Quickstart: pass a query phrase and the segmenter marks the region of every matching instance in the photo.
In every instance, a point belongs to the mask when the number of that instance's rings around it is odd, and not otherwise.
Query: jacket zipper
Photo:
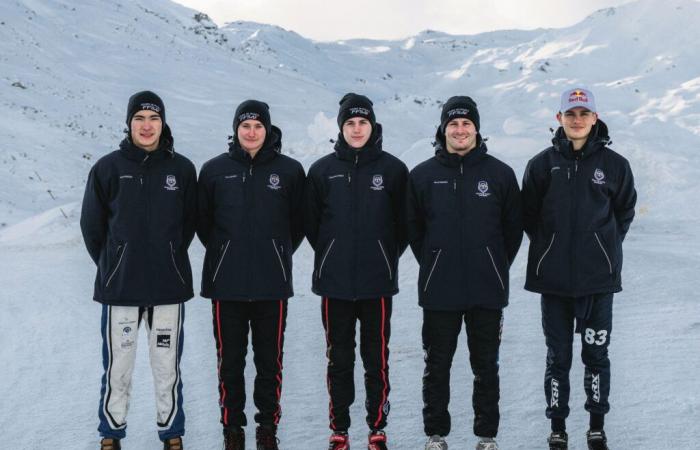
[[[386,253],[381,242],[382,241],[378,239],[377,241],[386,263],[389,275],[389,280],[393,280],[392,272],[390,264]]]
[[[606,259],[609,266],[609,274],[612,275],[612,268],[611,261],[597,233],[598,232],[594,232],[594,235]]]
[[[335,241],[335,237],[329,245],[325,253],[318,271],[318,278],[320,279],[322,275],[322,270],[324,266],[326,259],[328,256]]]
[[[117,249],[117,253],[119,254],[119,258],[118,262],[116,266],[108,278],[108,279],[105,285],[105,288],[109,287],[110,284],[112,280],[119,268],[121,264],[125,250],[128,244],[129,243],[125,243],[122,248],[122,245],[119,245]],[[121,254],[120,252],[121,249]]]
[[[553,244],[555,237],[556,233],[554,232],[552,235],[552,237],[549,245],[545,251],[540,258],[537,265],[536,270],[536,276],[539,276],[539,272],[541,264],[545,257],[548,253],[550,250]]]
[[[436,256],[431,269],[427,278],[426,282],[424,286],[424,292],[427,292],[430,280],[435,269],[438,261],[441,254],[442,249],[438,249]]]
[[[169,242],[170,246],[172,263],[180,279],[184,286],[186,284],[184,279],[181,274],[176,263],[174,249],[172,242],[172,241]]]
[[[220,257],[212,279],[212,283],[215,282],[217,275],[226,253],[229,247],[230,241],[231,240],[227,240],[227,241],[224,249],[224,244],[221,245],[223,251],[222,252],[221,257]]]
[[[494,269],[497,275],[502,288],[505,292],[505,288],[504,283],[495,263],[495,261],[489,247],[487,245],[486,249],[488,253],[492,263]]]
[[[279,261],[282,272],[283,277],[285,282],[287,281],[286,271],[279,251],[276,244],[276,240],[272,238],[272,243]]]

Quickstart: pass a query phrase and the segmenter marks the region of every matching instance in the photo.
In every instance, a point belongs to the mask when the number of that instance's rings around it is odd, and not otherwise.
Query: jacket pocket
[[[221,266],[228,249],[230,244],[230,240],[227,240],[226,243],[221,245],[220,251],[220,255],[217,262],[212,278],[212,283],[214,283],[215,282]]]
[[[393,280],[393,275],[391,265],[388,256],[382,243],[378,238],[377,242],[387,267],[389,280]]]
[[[109,287],[114,277],[118,271],[121,266],[124,254],[128,243],[124,243],[123,245],[120,244],[117,248],[117,262],[113,270],[109,274],[105,283],[105,288]]]
[[[613,273],[613,268],[612,263],[610,257],[603,244],[597,232],[593,232],[594,236],[607,264],[609,274],[612,275]]]
[[[501,289],[505,291],[505,287],[503,279],[501,275],[498,270],[493,254],[490,249],[487,245],[486,250],[487,252],[494,270],[498,278],[501,288]]]
[[[442,251],[443,250],[439,248],[432,251],[433,255],[432,262],[430,269],[426,278],[426,281],[424,285],[423,292],[427,292],[430,282],[430,281],[439,261]]]
[[[183,285],[187,285],[177,265],[175,254],[175,250],[172,241],[169,242],[170,248],[170,252],[172,264],[179,278]]]
[[[283,278],[286,283],[287,281],[287,275],[285,267],[282,256],[284,255],[284,247],[281,245],[278,247],[275,239],[272,239],[272,244],[279,263],[282,275]]]
[[[535,273],[539,278],[540,274],[540,270],[542,265],[542,263],[550,251],[552,247],[555,240],[556,234],[556,232],[553,232],[549,244],[538,260]]]
[[[330,253],[335,242],[335,238],[333,238],[327,247],[322,257],[317,274],[317,279],[319,279],[322,277],[322,273],[326,260],[328,257]]]

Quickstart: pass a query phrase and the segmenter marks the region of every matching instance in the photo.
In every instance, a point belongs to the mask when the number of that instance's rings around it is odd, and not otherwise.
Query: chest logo
[[[273,190],[277,190],[281,188],[280,183],[280,179],[279,175],[272,173],[269,178],[269,183],[267,186],[268,188]]]
[[[476,192],[476,195],[480,197],[487,197],[491,195],[489,191],[489,187],[487,181],[483,180],[482,180],[478,182],[477,187],[478,192]]]
[[[593,183],[600,185],[602,185],[606,183],[605,179],[605,175],[603,171],[600,169],[596,168],[594,172],[593,179],[592,178]]]
[[[382,190],[384,189],[383,180],[383,176],[380,174],[376,175],[374,175],[372,179],[372,186],[370,186],[371,189],[377,191]]]
[[[167,175],[166,177],[164,189],[171,191],[175,191],[179,189],[175,175]]]

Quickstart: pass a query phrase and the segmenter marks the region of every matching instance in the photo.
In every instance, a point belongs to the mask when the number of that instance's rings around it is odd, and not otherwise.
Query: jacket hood
[[[272,124],[270,132],[266,137],[262,147],[257,153],[255,158],[251,158],[248,152],[241,147],[236,135],[232,136],[231,140],[229,143],[229,156],[236,160],[256,164],[262,163],[270,160],[279,154],[281,154],[282,146],[282,131],[277,127]]]
[[[132,140],[130,134],[127,133],[127,135],[121,142],[119,148],[123,155],[129,159],[143,163],[150,159],[151,160],[163,159],[167,157],[174,157],[175,152],[174,147],[174,140],[169,126],[165,124],[161,135],[159,145],[157,149],[149,152],[135,145]]]
[[[351,147],[344,139],[342,132],[338,133],[338,138],[334,146],[335,153],[338,158],[345,161],[355,161],[356,157],[359,164],[377,159],[382,154],[383,132],[381,123],[376,123],[371,135],[367,142],[362,148],[358,149]]]
[[[572,142],[567,138],[563,128],[560,126],[556,131],[552,139],[552,143],[555,150],[570,158],[577,156],[584,158],[600,150],[612,142],[610,138],[607,125],[599,118],[593,127],[589,136],[583,148],[579,151],[574,153]]]

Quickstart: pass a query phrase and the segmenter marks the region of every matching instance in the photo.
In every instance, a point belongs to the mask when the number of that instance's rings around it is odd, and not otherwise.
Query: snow
[[[700,187],[700,62],[700,3],[693,0],[643,0],[596,13],[572,27],[458,36],[429,31],[398,41],[349,40],[319,43],[272,25],[236,21],[219,28],[204,16],[167,0],[115,2],[104,0],[11,0],[0,3],[0,265],[0,344],[0,425],[3,449],[40,449],[50,442],[59,449],[95,449],[101,359],[98,304],[90,300],[95,268],[81,241],[78,224],[85,178],[95,160],[116,147],[122,135],[127,97],[136,90],[153,89],[163,96],[177,149],[198,165],[225,149],[236,104],[250,97],[269,102],[274,122],[284,131],[284,150],[307,166],[332,149],[338,100],[348,90],[366,94],[375,101],[377,117],[385,129],[385,148],[412,167],[429,157],[442,103],[451,95],[468,94],[478,102],[490,152],[510,164],[520,178],[528,159],[549,144],[560,91],[575,82],[593,87],[602,118],[609,125],[614,149],[631,161],[639,195],[637,216],[625,244],[624,291],[616,296],[612,340],[612,409],[606,424],[612,449],[697,449],[700,438],[700,304],[697,297],[700,262],[699,209],[694,207]],[[501,358],[502,418],[499,440],[505,450],[543,448],[548,431],[542,383],[545,353],[537,296],[523,290],[527,246],[525,242],[511,270],[511,303],[506,312]],[[279,432],[284,449],[324,448],[327,437],[324,342],[318,298],[310,292],[312,253],[305,243],[295,256],[295,297],[290,304],[284,363],[283,416]],[[395,449],[421,448],[424,441],[421,416],[421,314],[416,297],[417,264],[407,252],[400,265],[401,292],[395,299],[391,353],[392,408],[387,431]],[[202,450],[220,447],[216,383],[216,364],[209,303],[198,297],[188,303],[183,371],[188,449]],[[125,448],[158,448],[152,385],[145,345],[139,347]],[[453,431],[448,438],[451,449],[473,448],[470,373],[463,335],[452,372]],[[573,450],[584,450],[586,425],[581,364],[575,359],[569,426]],[[362,376],[358,355],[356,403],[351,410],[353,449],[365,442]],[[204,248],[196,241],[190,251],[197,286]],[[250,385],[247,413],[251,422],[254,410]]]

